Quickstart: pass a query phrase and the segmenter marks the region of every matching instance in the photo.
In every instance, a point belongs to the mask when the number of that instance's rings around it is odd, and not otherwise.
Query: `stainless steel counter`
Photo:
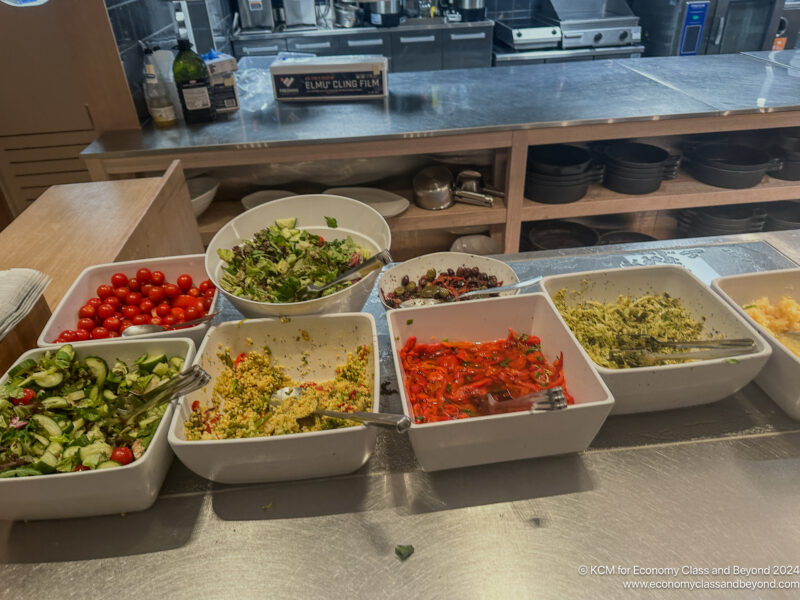
[[[311,481],[244,486],[217,485],[196,477],[175,460],[154,508],[136,514],[46,522],[0,522],[0,598],[189,598],[506,598],[665,598],[663,590],[624,590],[624,581],[659,582],[800,582],[800,576],[673,575],[622,576],[618,567],[677,568],[767,567],[796,564],[800,517],[796,502],[800,494],[800,423],[791,420],[752,384],[733,396],[711,405],[660,413],[610,417],[587,453],[431,473],[420,472],[406,437],[380,430],[375,453],[365,467],[352,475]],[[645,264],[683,264],[707,282],[721,274],[789,267],[800,261],[800,233],[796,231],[504,256],[520,276]],[[401,411],[383,311],[374,291],[364,309],[376,316],[379,328],[383,411]],[[771,590],[743,591],[696,589],[691,598],[797,598],[798,590]],[[413,544],[416,552],[404,563],[393,555],[396,544]],[[581,567],[615,566],[614,575],[581,574]],[[230,320],[240,316],[227,304],[223,316]]]
[[[277,103],[269,96],[215,123],[162,130],[147,125],[142,131],[106,132],[81,153],[86,158],[128,157],[173,153],[180,150],[208,151],[351,141],[414,138],[443,135],[599,123],[660,120],[679,117],[714,116],[732,112],[755,113],[800,108],[800,81],[793,70],[746,55],[721,55],[713,56],[650,58],[565,63],[410,73],[389,74],[390,97],[382,101],[311,103]]]
[[[376,27],[371,25],[347,28],[338,28],[326,29],[322,28],[287,30],[276,32],[253,30],[239,30],[231,36],[231,41],[250,41],[255,40],[266,41],[276,39],[285,39],[300,36],[306,37],[343,36],[357,35],[363,33],[389,33],[395,31],[423,31],[444,29],[449,30],[454,30],[486,27],[494,22],[490,20],[463,22],[446,22],[444,18],[422,18],[404,19],[397,27]]]

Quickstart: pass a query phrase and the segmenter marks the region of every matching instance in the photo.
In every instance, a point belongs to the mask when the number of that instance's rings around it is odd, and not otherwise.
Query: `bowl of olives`
[[[381,301],[386,309],[402,308],[401,303],[414,299],[435,299],[445,302],[456,301],[460,295],[466,292],[481,289],[487,289],[517,283],[519,279],[511,267],[502,261],[482,256],[465,253],[451,252],[441,252],[424,255],[398,264],[383,272],[379,280],[379,293]],[[500,293],[497,295],[513,295],[519,293],[519,289]]]

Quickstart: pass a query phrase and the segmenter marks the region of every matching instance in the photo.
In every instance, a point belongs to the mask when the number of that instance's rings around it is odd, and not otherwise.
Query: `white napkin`
[[[41,296],[44,290],[51,280],[49,276],[33,269],[17,268],[13,269],[0,271],[0,341],[4,338],[30,311]]]

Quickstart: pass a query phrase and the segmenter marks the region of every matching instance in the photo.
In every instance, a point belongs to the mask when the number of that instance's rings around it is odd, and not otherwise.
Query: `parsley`
[[[730,358],[726,359],[726,362],[730,364],[738,364],[739,362],[737,359],[733,358]]]
[[[404,561],[410,557],[414,553],[414,549],[413,545],[397,545],[395,548],[395,553],[400,560]]]
[[[498,364],[503,367],[508,366],[509,362],[510,364],[510,359],[507,358],[505,359]]]
[[[328,227],[335,228],[339,227],[336,219],[332,217],[325,216],[326,224],[327,222]]]
[[[406,325],[410,325],[415,321],[412,319],[407,319],[406,321]]]
[[[750,305],[746,305],[742,308],[747,309],[756,308],[756,305],[754,304],[748,304]]]

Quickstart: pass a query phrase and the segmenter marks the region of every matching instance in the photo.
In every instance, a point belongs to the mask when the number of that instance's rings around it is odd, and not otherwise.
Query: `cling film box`
[[[364,100],[383,98],[388,94],[387,79],[388,61],[387,57],[370,55],[315,57],[288,57],[280,55],[270,67],[274,95],[276,100],[285,101]]]

